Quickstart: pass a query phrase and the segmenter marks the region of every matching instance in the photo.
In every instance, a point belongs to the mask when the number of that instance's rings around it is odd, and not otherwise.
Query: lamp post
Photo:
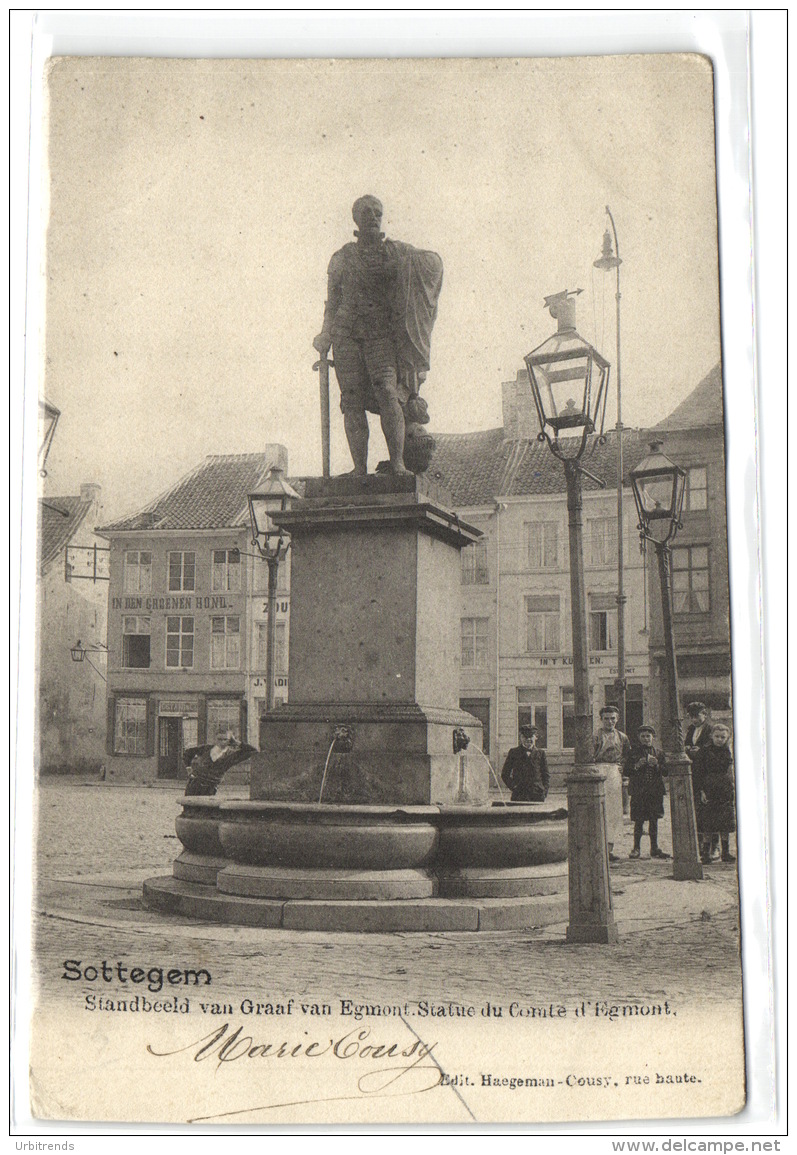
[[[623,556],[624,540],[623,505],[623,441],[620,340],[620,266],[622,261],[619,255],[619,246],[614,219],[608,205],[606,211],[613,231],[605,230],[601,257],[593,262],[594,267],[603,271],[616,270],[616,381],[617,415],[616,423],[617,439],[617,552],[618,563],[617,622],[617,678],[615,684],[615,701],[619,710],[619,729],[626,731],[626,707],[625,630],[624,560]],[[625,808],[627,810],[627,800],[624,796]],[[614,240],[614,250],[612,246],[612,233]]]
[[[650,540],[656,551],[660,578],[669,711],[666,757],[669,775],[673,854],[673,876],[675,880],[703,879],[703,873],[699,858],[690,758],[686,754],[679,700],[672,609],[671,554],[670,543],[680,528],[686,477],[685,471],[663,454],[661,441],[652,441],[650,454],[630,473],[643,543]]]
[[[609,880],[605,803],[605,773],[591,762],[592,719],[589,700],[586,606],[584,584],[582,506],[582,473],[588,473],[580,463],[590,433],[602,428],[610,364],[575,331],[575,294],[565,291],[546,298],[544,303],[558,323],[557,332],[525,357],[540,427],[539,438],[564,465],[568,509],[575,720],[575,765],[567,780],[568,812],[569,908],[568,942],[611,943],[617,941]]]
[[[253,543],[268,565],[268,639],[266,672],[267,692],[266,707],[269,712],[274,708],[274,655],[276,640],[276,599],[279,564],[286,558],[290,543],[273,520],[274,515],[289,509],[292,500],[300,497],[284,478],[282,467],[272,466],[262,487],[248,496],[248,500]]]

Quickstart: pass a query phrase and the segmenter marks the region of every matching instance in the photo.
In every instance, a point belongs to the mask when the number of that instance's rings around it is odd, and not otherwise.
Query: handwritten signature
[[[325,1040],[307,1040],[293,1044],[287,1041],[276,1043],[259,1043],[241,1027],[225,1021],[215,1030],[183,1046],[166,1051],[157,1051],[148,1043],[146,1051],[159,1059],[185,1053],[195,1062],[215,1061],[217,1071],[225,1063],[262,1059],[315,1059],[325,1055],[335,1060],[351,1062],[358,1067],[360,1062],[380,1064],[358,1075],[353,1094],[262,1104],[222,1113],[194,1118],[189,1122],[199,1122],[296,1105],[365,1097],[372,1098],[413,1095],[434,1089],[441,1084],[444,1072],[433,1055],[436,1043],[426,1044],[417,1035],[411,1044],[371,1042],[371,1027],[360,1027],[338,1037]]]

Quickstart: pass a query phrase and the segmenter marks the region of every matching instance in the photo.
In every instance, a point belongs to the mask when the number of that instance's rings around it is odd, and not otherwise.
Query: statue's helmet
[[[357,225],[361,227],[365,224],[371,222],[375,218],[380,221],[383,213],[383,207],[381,201],[376,197],[370,194],[367,194],[358,198],[354,203],[352,207],[352,216]]]

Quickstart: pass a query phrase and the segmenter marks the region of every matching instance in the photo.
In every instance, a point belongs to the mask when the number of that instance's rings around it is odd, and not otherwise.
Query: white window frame
[[[592,568],[603,568],[617,565],[617,518],[610,516],[587,518],[587,558],[586,565]]]
[[[526,548],[528,568],[533,571],[541,571],[557,569],[559,564],[559,525],[557,521],[545,520],[538,520],[525,523]]]
[[[461,551],[461,584],[466,585],[485,585],[489,584],[487,545],[486,540],[480,540],[465,547]]]
[[[144,593],[150,593],[152,588],[152,563],[153,555],[151,550],[126,550],[124,557],[124,571],[123,580],[124,592],[133,594]],[[143,557],[147,558],[148,562],[141,562]]]
[[[169,591],[188,592],[194,592],[196,588],[196,551],[169,551],[167,555],[167,583]],[[172,585],[172,558],[179,558],[179,569],[178,584]],[[189,564],[193,574],[191,585],[187,584],[186,573],[187,565],[186,558],[192,559]]]
[[[710,578],[710,547],[704,543],[695,543],[688,545],[673,546],[671,552],[671,566],[673,613],[680,616],[705,615],[711,613]],[[693,555],[696,550],[705,551],[705,566],[693,566]],[[697,573],[705,573],[705,588],[695,586],[693,575]],[[704,595],[706,603],[705,607],[699,607],[694,604],[700,594]],[[687,585],[683,588],[676,588],[680,585],[679,576],[687,574]],[[687,557],[688,566],[676,566],[677,560]],[[687,598],[686,608],[682,604],[684,593]]]
[[[466,616],[461,618],[461,645],[460,650],[461,668],[466,669],[483,669],[487,667],[489,659],[488,655],[489,643],[489,617]],[[466,653],[473,659],[466,662]],[[466,652],[466,643],[469,648]]]
[[[708,507],[708,471],[706,466],[687,467],[686,498],[686,507],[688,511],[706,511]],[[695,486],[696,475],[702,474],[702,485]],[[702,502],[696,501],[697,495],[702,495]]]
[[[208,699],[207,706],[207,730],[206,739],[208,743],[212,744],[228,730],[232,730],[238,740],[241,740],[241,702],[237,699]]]
[[[210,668],[216,670],[235,670],[240,669],[241,656],[241,638],[240,615],[213,615],[210,620]],[[217,629],[220,622],[225,624],[223,630]],[[234,651],[234,660],[230,655]],[[235,623],[234,629],[231,623]]]
[[[617,650],[617,634],[618,624],[616,596],[611,594],[595,593],[588,596],[588,644],[590,652],[597,653],[611,653]],[[608,644],[604,647],[596,646],[593,641],[595,623],[594,619],[600,617],[605,618],[604,627]]]
[[[211,580],[212,592],[239,592],[241,587],[241,553],[237,547],[226,549],[212,549],[211,554]],[[224,555],[224,560],[217,560],[217,555]],[[234,560],[231,555],[236,555]]]
[[[561,653],[561,600],[559,595],[539,595],[525,594],[524,599],[525,641],[525,652],[533,654]],[[542,636],[542,647],[532,646],[531,629],[532,619],[540,619],[535,631]],[[550,605],[532,604],[541,602],[551,603]],[[556,608],[552,605],[556,602]]]
[[[147,699],[132,697],[117,697],[115,701],[113,754],[122,754],[138,756],[147,756]],[[133,711],[137,715],[132,717]]]
[[[166,669],[191,669],[194,665],[195,637],[195,618],[190,615],[167,615],[165,622],[165,641],[166,645],[165,654]],[[174,651],[174,646],[169,645],[169,638],[177,638],[177,662],[170,662],[170,650]],[[186,661],[187,653],[187,642],[190,637],[190,661]],[[184,624],[190,622],[190,629]],[[172,627],[177,622],[177,629]]]

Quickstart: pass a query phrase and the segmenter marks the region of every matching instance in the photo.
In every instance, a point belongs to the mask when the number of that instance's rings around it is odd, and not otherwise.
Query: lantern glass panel
[[[570,360],[550,362],[536,367],[543,411],[549,424],[555,429],[582,426],[588,422],[588,361],[585,356]]]
[[[265,494],[252,494],[249,500],[253,532],[256,538],[266,539],[271,535],[279,532],[272,519],[272,515],[280,511],[283,503],[279,497]]]
[[[636,485],[639,496],[641,510],[646,517],[657,518],[671,518],[673,511],[673,476],[668,474],[636,478]]]

